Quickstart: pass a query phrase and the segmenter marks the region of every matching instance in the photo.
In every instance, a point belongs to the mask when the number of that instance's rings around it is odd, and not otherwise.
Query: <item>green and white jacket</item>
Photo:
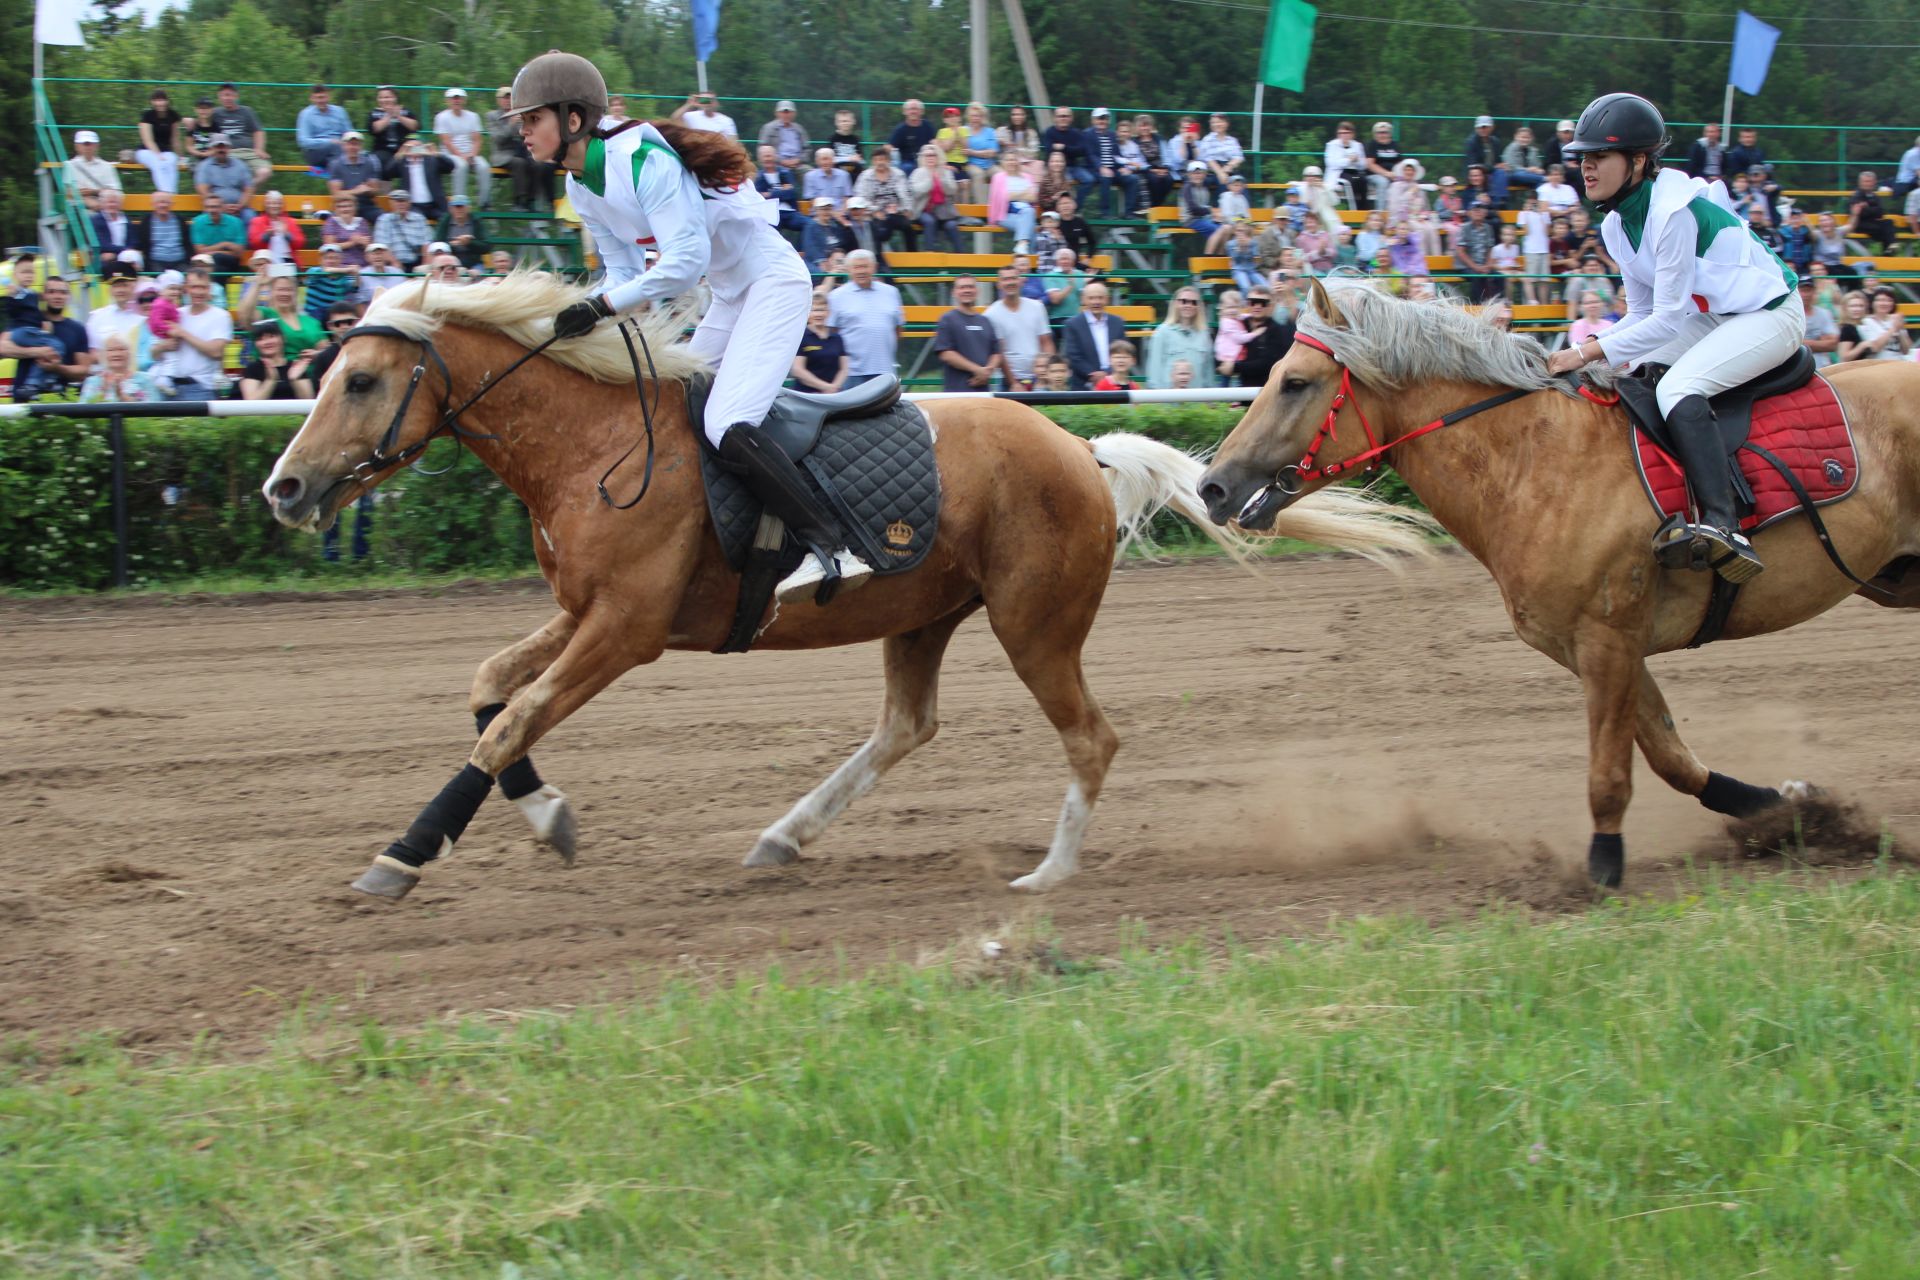
[[[1609,253],[1622,268],[1629,313],[1620,323],[1597,338],[1609,364],[1628,364],[1652,354],[1679,336],[1685,318],[1695,314],[1733,315],[1774,309],[1793,296],[1798,277],[1733,212],[1723,184],[1690,177],[1679,170],[1662,169],[1605,217],[1600,230]]]
[[[804,262],[776,230],[779,208],[751,186],[704,189],[659,131],[646,121],[622,122],[607,118],[600,123],[612,136],[590,139],[582,176],[568,176],[567,195],[592,235],[605,272],[600,291],[617,314],[646,302],[663,302],[693,289],[704,275],[716,298],[737,298],[754,282],[773,274],[809,279]],[[644,254],[657,249],[657,259],[649,267]]]

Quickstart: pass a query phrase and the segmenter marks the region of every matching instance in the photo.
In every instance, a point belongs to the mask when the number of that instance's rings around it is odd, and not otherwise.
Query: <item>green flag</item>
[[[1311,49],[1317,9],[1303,0],[1273,0],[1269,15],[1261,64],[1261,79],[1263,83],[1280,88],[1303,92],[1305,73]]]

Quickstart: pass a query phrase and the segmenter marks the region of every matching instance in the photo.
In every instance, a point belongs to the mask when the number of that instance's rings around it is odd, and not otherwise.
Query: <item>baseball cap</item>
[[[1106,107],[1095,107],[1091,113],[1091,118],[1097,118],[1110,117],[1111,113]]]
[[[269,261],[273,261],[273,256],[270,250],[263,248],[254,251],[248,258],[249,264],[256,263],[264,260]]]
[[[427,247],[427,253],[446,253],[451,252],[451,247],[446,241],[433,241]]]
[[[97,133],[91,130],[78,130],[73,137],[76,145],[87,143],[99,143],[99,137]]]
[[[450,206],[467,206],[471,203],[469,197],[462,195],[455,195],[450,198],[448,202]]]
[[[138,249],[128,248],[117,252],[116,257],[118,261],[130,264],[136,268],[144,265],[144,255]]]
[[[203,96],[196,100],[196,107],[213,107],[217,105],[213,98]]]
[[[340,135],[340,140],[343,141],[350,139],[357,140],[363,140],[363,135],[358,131],[349,129]]]
[[[1443,177],[1438,181],[1441,186],[1452,186],[1457,185],[1457,181],[1451,174]]]
[[[943,116],[958,116],[962,113],[959,108],[950,106],[943,110]]]
[[[831,208],[836,207],[837,201],[831,196],[820,196],[813,199],[813,208]]]
[[[343,248],[340,244],[332,242],[325,242],[319,248],[319,252],[323,254],[331,252],[336,253],[342,252]]]
[[[248,328],[249,333],[256,337],[264,334],[280,332],[278,321],[270,318],[256,319]]]
[[[775,111],[797,111],[795,103],[791,100],[781,100],[777,103]]]
[[[228,135],[223,132],[215,132],[210,136],[209,143],[214,146],[231,146],[231,141]]]
[[[395,187],[388,192],[388,200],[402,200],[410,203],[411,197],[409,190],[399,187]]]
[[[156,285],[163,289],[167,287],[183,284],[185,278],[183,273],[176,269],[170,269],[160,272],[155,279]]]
[[[1304,168],[1302,172],[1302,176],[1323,176],[1323,169],[1319,166],[1310,166]]]
[[[1059,222],[1059,216],[1057,212],[1049,210],[1042,213],[1041,218],[1042,222],[1050,221]]]
[[[1206,171],[1207,166],[1203,161],[1197,160],[1190,160],[1187,165],[1187,172]]]
[[[1244,184],[1246,181],[1245,175],[1237,172],[1230,175],[1229,180],[1230,184]]]
[[[383,242],[370,242],[366,249],[369,251],[377,250],[384,251],[390,251],[390,247]]]
[[[1556,132],[1572,132],[1576,127],[1574,121],[1567,119],[1561,119],[1556,126]]]
[[[1489,115],[1483,115],[1477,117],[1475,121],[1475,127],[1491,127],[1494,123],[1493,118]]]
[[[200,253],[192,256],[190,262],[194,264],[214,265],[214,259],[212,255],[207,253]]]
[[[446,90],[443,96],[447,99],[451,99],[456,97],[465,98],[467,95],[465,88],[451,87]]]
[[[503,85],[496,90],[496,95],[511,95],[511,86]]]
[[[863,197],[856,195],[848,198],[845,203],[845,208],[850,209],[860,208],[863,209],[870,207],[869,202]]]
[[[122,262],[117,260],[105,266],[102,273],[106,279],[135,279],[138,275],[137,267],[132,262]]]

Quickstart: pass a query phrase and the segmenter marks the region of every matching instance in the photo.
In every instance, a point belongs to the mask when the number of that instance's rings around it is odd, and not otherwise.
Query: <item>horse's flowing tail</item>
[[[1121,529],[1120,549],[1135,541],[1151,546],[1146,528],[1154,515],[1169,508],[1195,525],[1237,560],[1244,562],[1270,538],[1285,537],[1353,552],[1391,568],[1400,557],[1432,554],[1429,533],[1437,526],[1424,514],[1380,500],[1362,489],[1333,486],[1305,496],[1279,514],[1273,529],[1253,538],[1234,528],[1213,523],[1196,489],[1206,464],[1202,459],[1160,442],[1134,434],[1118,433],[1096,437],[1090,442],[1096,460],[1105,466]]]

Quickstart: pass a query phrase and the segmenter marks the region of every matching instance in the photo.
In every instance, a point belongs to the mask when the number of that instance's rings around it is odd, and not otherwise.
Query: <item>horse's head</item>
[[[1339,412],[1344,382],[1344,368],[1319,344],[1298,340],[1277,365],[1239,423],[1224,440],[1200,481],[1199,494],[1216,524],[1236,518],[1242,527],[1256,531],[1270,527],[1278,513],[1302,494],[1326,482],[1309,477],[1303,482],[1298,469],[1332,413]],[[1348,328],[1348,318],[1317,279],[1310,284],[1311,307],[1327,327]],[[1358,430],[1331,451],[1336,457],[1317,455],[1314,461],[1326,463],[1359,451],[1366,443]]]
[[[314,408],[265,481],[262,489],[276,519],[289,526],[317,531],[330,527],[338,512],[420,453],[440,426],[452,390],[450,374],[429,340],[416,339],[390,326],[372,324],[353,332],[326,375]]]

